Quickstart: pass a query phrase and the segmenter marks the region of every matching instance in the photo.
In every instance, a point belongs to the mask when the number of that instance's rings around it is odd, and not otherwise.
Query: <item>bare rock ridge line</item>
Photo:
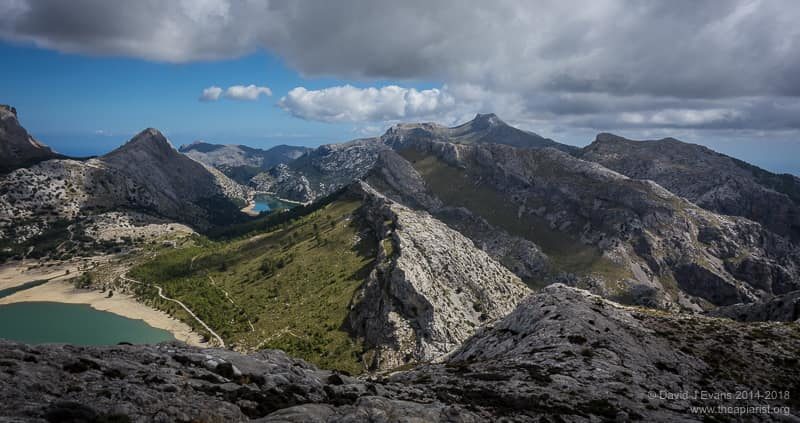
[[[474,245],[470,240],[425,212],[415,211],[386,198],[363,181],[352,186],[351,190],[363,199],[365,217],[380,240],[377,264],[361,289],[352,301],[353,306],[348,319],[350,329],[356,337],[363,337],[367,343],[376,347],[376,352],[371,362],[366,363],[371,369],[392,369],[412,362],[433,360],[447,353],[459,345],[481,325],[506,315],[530,291],[518,278]]]
[[[79,347],[64,345],[29,345],[0,341],[0,384],[16,387],[0,391],[0,414],[12,419],[73,418],[183,421],[212,420],[239,421],[251,419],[264,422],[359,421],[370,416],[388,416],[397,420],[474,422],[493,421],[501,416],[511,421],[563,420],[568,421],[635,421],[682,422],[693,419],[692,409],[696,404],[689,398],[658,399],[657,392],[734,392],[740,390],[783,390],[800,382],[800,370],[793,352],[800,349],[797,325],[784,323],[739,323],[728,320],[624,307],[581,290],[555,284],[525,298],[509,315],[479,330],[440,363],[423,365],[385,377],[355,378],[318,368],[271,349],[247,355],[222,349],[199,349],[182,345]],[[785,397],[768,400],[721,398],[715,406],[770,406],[782,410],[797,407],[797,400]],[[784,415],[767,415],[766,421],[779,421]],[[741,360],[755,354],[760,360]],[[747,377],[757,372],[760,378]]]
[[[124,281],[136,284],[155,287],[158,291],[159,297],[168,301],[176,303],[183,308],[186,312],[206,329],[217,341],[221,348],[225,348],[224,340],[182,302],[178,300],[168,297],[163,294],[163,290],[161,286],[153,284],[150,284],[132,279],[123,274],[119,276]]]

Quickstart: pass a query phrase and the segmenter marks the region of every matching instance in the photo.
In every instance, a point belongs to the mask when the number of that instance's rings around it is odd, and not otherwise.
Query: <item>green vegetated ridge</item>
[[[364,348],[359,341],[351,338],[343,328],[351,299],[373,266],[378,243],[362,226],[358,214],[361,201],[340,195],[335,199],[330,199],[307,213],[290,219],[271,217],[272,226],[263,224],[263,230],[240,236],[235,239],[213,241],[199,236],[194,246],[168,251],[131,270],[128,275],[137,280],[162,286],[166,295],[183,302],[223,338],[229,346],[244,350],[279,348],[323,367],[358,373],[364,368],[360,363]],[[140,287],[137,294],[146,301],[172,313],[203,333],[197,322],[176,310],[178,305],[158,299],[155,288]]]
[[[491,187],[481,182],[479,177],[472,175],[469,169],[463,169],[452,166],[432,155],[422,153],[413,149],[406,149],[399,152],[423,177],[429,190],[446,204],[452,206],[465,207],[494,226],[502,229],[513,235],[535,242],[552,261],[551,273],[567,272],[579,275],[592,274],[600,276],[610,283],[626,276],[630,273],[621,266],[604,257],[597,248],[583,243],[575,237],[567,233],[552,229],[546,220],[529,214],[518,216],[518,206]],[[533,287],[540,287],[545,281],[524,281]]]

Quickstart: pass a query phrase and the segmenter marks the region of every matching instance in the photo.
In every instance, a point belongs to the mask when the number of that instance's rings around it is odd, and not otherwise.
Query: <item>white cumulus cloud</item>
[[[204,89],[203,90],[199,99],[201,101],[217,101],[220,97],[224,89],[216,86],[212,86]]]
[[[235,100],[253,101],[258,99],[262,95],[269,96],[273,95],[271,89],[267,87],[252,85],[253,84],[247,86],[237,85],[229,87],[224,93],[224,97]]]
[[[255,101],[261,96],[271,96],[272,92],[271,89],[265,86],[257,86],[252,84],[247,86],[241,85],[237,85],[231,86],[224,90],[221,87],[213,86],[203,89],[199,100],[205,102],[216,101],[223,97],[233,100],[244,101]]]
[[[289,91],[287,95],[280,99],[279,106],[293,115],[304,119],[328,122],[382,122],[406,119],[423,119],[427,117],[440,116],[455,108],[455,99],[445,89],[432,89],[420,90],[392,85],[381,87],[358,88],[350,85],[344,85],[315,90],[309,90],[303,87],[297,87]]]

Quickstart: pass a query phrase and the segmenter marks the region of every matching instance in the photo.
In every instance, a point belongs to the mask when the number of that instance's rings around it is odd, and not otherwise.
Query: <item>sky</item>
[[[17,107],[22,124],[38,138],[65,154],[88,155],[109,151],[145,127],[157,127],[176,145],[198,140],[266,147],[282,143],[312,146],[379,134],[396,122],[431,121],[453,126],[480,113],[494,112],[511,124],[572,145],[587,145],[598,132],[611,132],[634,139],[656,139],[669,136],[707,146],[777,172],[800,173],[800,6],[794,0],[573,0],[421,1],[346,0],[334,2],[245,0],[139,0],[0,0],[0,101]]]

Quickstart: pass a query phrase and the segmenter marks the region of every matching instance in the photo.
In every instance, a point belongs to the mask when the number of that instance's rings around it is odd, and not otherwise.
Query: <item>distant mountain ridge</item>
[[[298,158],[312,149],[307,147],[283,145],[279,145],[266,150],[240,145],[228,145],[212,144],[200,141],[180,146],[178,151],[200,162],[218,169],[241,184],[248,184],[252,177],[279,164],[287,163]]]
[[[474,119],[463,124],[450,128],[433,123],[404,123],[393,126],[381,137],[384,142],[390,145],[400,142],[407,138],[439,140],[462,144],[473,144],[490,143],[503,144],[521,148],[537,148],[552,147],[570,153],[577,151],[577,147],[562,144],[532,132],[521,130],[509,125],[492,112],[488,114],[477,114]]]
[[[704,188],[691,179],[682,178],[676,194],[648,178],[591,160],[592,145],[580,150],[511,127],[491,113],[450,129],[433,123],[397,124],[380,137],[324,146],[252,179],[259,189],[300,201],[313,201],[361,178],[382,194],[403,205],[428,212],[471,239],[481,249],[533,286],[561,281],[628,303],[699,310],[741,302],[751,302],[797,289],[800,276],[800,251],[766,218],[763,226],[697,201],[698,207],[680,197],[692,200],[691,191]],[[746,165],[706,149],[711,157],[721,157],[735,169],[750,174]],[[671,139],[671,152],[663,154],[665,160],[685,148],[696,148]],[[621,148],[618,158],[635,157],[637,150]],[[787,195],[758,185],[760,192],[783,198]],[[665,174],[681,177],[681,171],[667,169]],[[648,162],[641,166],[651,171],[660,167]],[[654,161],[662,157],[653,151]]]
[[[690,200],[703,208],[722,214],[746,217],[760,223],[778,234],[789,237],[796,242],[800,241],[800,178],[787,174],[775,174],[702,146],[683,142],[672,138],[650,141],[637,141],[606,133],[600,133],[594,142],[582,149],[577,155],[583,159],[595,162],[632,178],[652,180],[674,193]]]
[[[324,145],[295,160],[274,168],[253,178],[251,184],[259,190],[273,192],[282,197],[304,202],[311,201],[333,192],[352,181],[365,175],[374,164],[380,152],[393,148],[400,148],[409,140],[443,141],[465,145],[480,144],[503,144],[525,149],[554,148],[574,155],[579,148],[559,143],[531,132],[521,130],[510,126],[494,114],[477,114],[473,120],[451,128],[433,123],[406,123],[398,124],[390,128],[380,137],[360,139],[338,144]]]

